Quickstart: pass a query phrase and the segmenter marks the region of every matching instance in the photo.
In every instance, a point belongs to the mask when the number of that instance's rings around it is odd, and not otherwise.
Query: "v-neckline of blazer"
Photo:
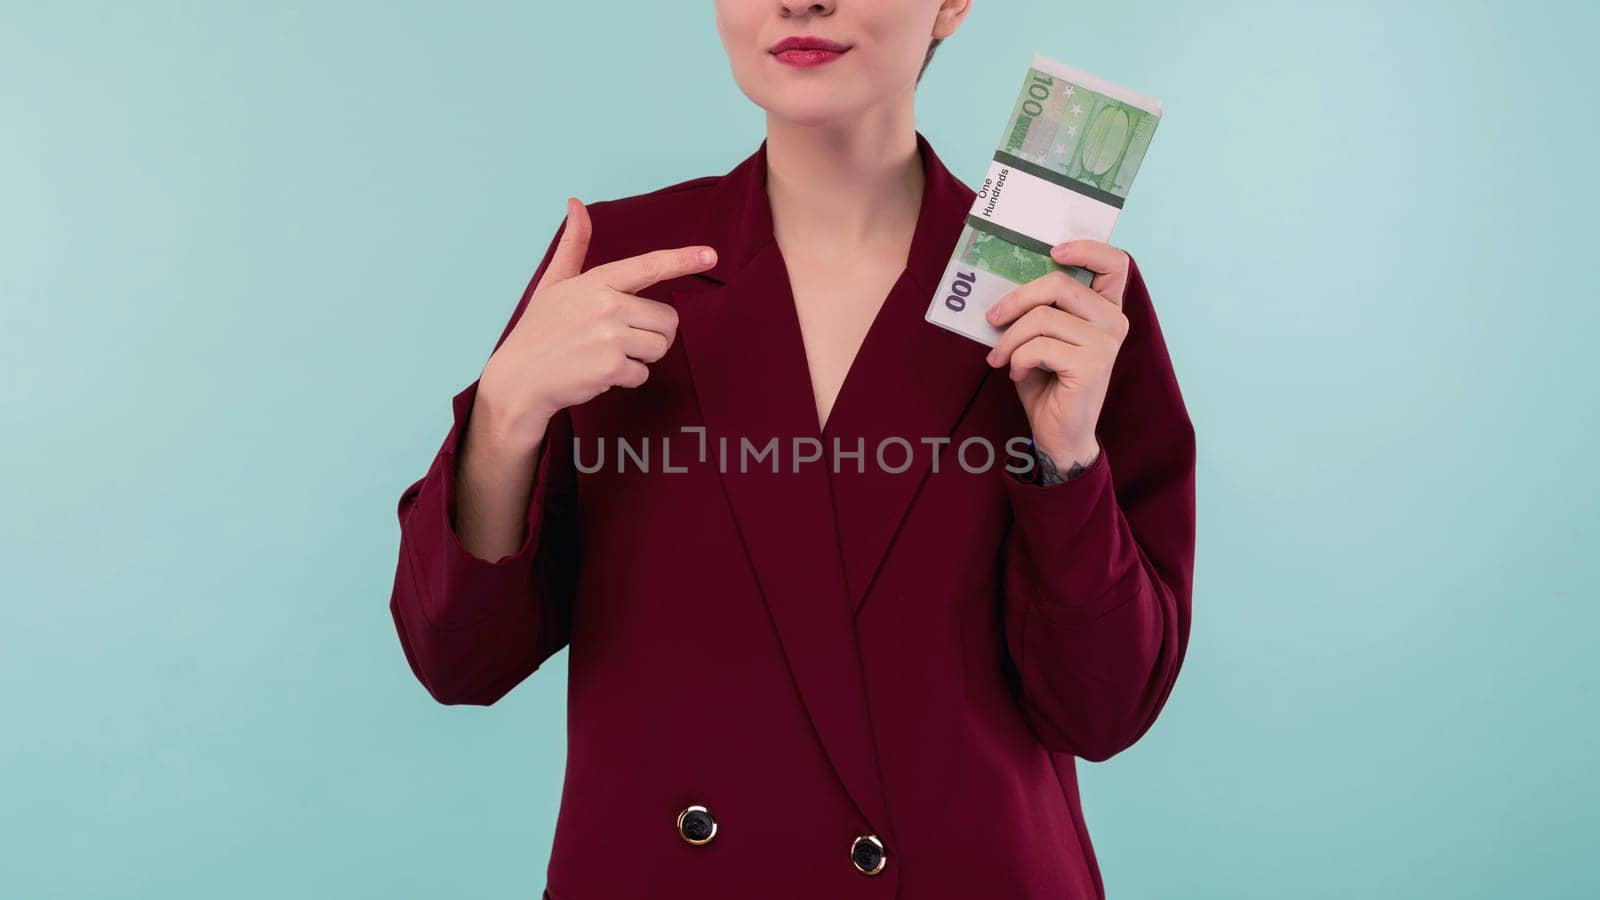
[[[934,451],[923,439],[948,439],[991,371],[985,359],[989,348],[926,321],[924,316],[976,194],[947,171],[921,132],[916,134],[925,174],[924,191],[906,265],[879,308],[848,369],[827,421],[820,425],[791,284],[776,243],[765,185],[767,142],[705,190],[700,220],[684,223],[682,244],[707,243],[719,252],[713,268],[670,284],[667,293],[679,316],[678,335],[704,424],[706,447],[726,447],[726,462],[712,449],[731,511],[804,703],[829,759],[869,825],[888,833],[854,624],[895,534],[932,466]],[[778,472],[762,460],[740,471],[740,439],[759,447],[775,436],[780,441]],[[820,441],[823,458],[796,466],[791,456],[794,437]],[[831,472],[835,440],[843,453],[863,452]],[[885,445],[885,468],[876,462],[879,445]],[[889,442],[897,438],[908,443],[910,454]]]
[[[771,435],[809,437],[822,443],[826,463],[837,439],[848,452],[859,440],[869,457],[861,472],[850,460],[828,479],[838,504],[839,538],[845,549],[852,612],[859,609],[891,539],[931,461],[931,450],[919,441],[947,437],[989,370],[986,347],[926,321],[925,313],[977,194],[947,169],[920,130],[915,136],[924,167],[924,188],[906,264],[882,302],[853,357],[826,421],[820,423],[791,282],[776,241],[766,188],[766,141],[711,186],[695,236],[719,251],[714,267],[685,280],[671,291],[703,414],[707,401],[765,403],[764,415],[740,418],[741,425],[765,429],[745,433],[758,444]],[[883,470],[872,456],[880,442],[896,437],[910,443],[912,466],[900,474]],[[712,348],[694,338],[708,326],[720,335],[715,340],[745,340],[752,346]],[[896,466],[906,454],[900,446],[886,447],[886,462]]]
[[[932,240],[939,198],[935,196],[934,175],[924,157],[924,180],[911,242],[904,262],[875,311],[847,367],[828,414],[808,436],[822,441],[826,450],[830,448],[841,409],[847,402],[870,403],[870,398],[855,399],[856,383],[863,379],[862,368],[870,365],[876,344],[888,339],[884,333],[902,324],[906,316],[916,312],[918,317],[932,295],[932,278],[925,285],[916,273],[917,261],[927,255],[926,243]],[[765,140],[757,151],[761,176],[757,190],[767,201],[764,206],[757,201],[756,219],[749,234],[765,234],[783,274],[775,286],[779,293],[772,297],[773,313],[785,320],[783,331],[793,337],[796,344],[792,351],[799,356],[813,416],[817,406],[810,356],[806,349],[792,277],[781,247],[776,239],[770,203],[765,188]],[[919,133],[919,155],[922,140]]]

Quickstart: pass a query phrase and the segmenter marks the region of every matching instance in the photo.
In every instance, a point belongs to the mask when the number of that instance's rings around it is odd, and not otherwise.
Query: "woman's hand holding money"
[[[1052,246],[1051,257],[1058,264],[1083,267],[1095,274],[1089,287],[1062,271],[1051,272],[1014,289],[994,304],[986,314],[989,324],[1005,329],[987,357],[991,366],[1008,365],[1033,432],[1035,448],[1051,457],[1063,472],[1074,464],[1088,465],[1100,454],[1095,430],[1108,387],[1111,370],[1129,327],[1121,306],[1131,264],[1127,253],[1098,240],[1075,240]]]

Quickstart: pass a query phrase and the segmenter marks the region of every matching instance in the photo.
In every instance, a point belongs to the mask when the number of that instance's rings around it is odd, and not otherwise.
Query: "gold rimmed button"
[[[701,805],[691,805],[680,812],[677,818],[677,828],[681,837],[688,843],[694,845],[703,845],[710,842],[715,837],[718,824],[707,808]]]
[[[886,850],[881,840],[875,835],[859,835],[852,842],[850,854],[852,863],[859,872],[868,875],[875,875],[882,872],[886,864]]]

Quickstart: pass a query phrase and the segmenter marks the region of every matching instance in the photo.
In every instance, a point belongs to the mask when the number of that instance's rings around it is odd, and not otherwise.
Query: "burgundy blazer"
[[[1173,687],[1188,642],[1195,529],[1195,437],[1143,279],[1134,265],[1123,306],[1130,323],[1096,433],[1103,452],[1080,477],[1044,487],[1014,478],[1006,440],[1030,434],[1013,382],[984,362],[988,348],[923,320],[975,194],[947,170],[919,131],[926,184],[906,267],[871,324],[824,428],[819,429],[798,321],[764,188],[766,143],[728,172],[588,206],[595,228],[585,267],[654,249],[704,243],[719,249],[716,267],[644,290],[678,310],[678,338],[638,389],[615,388],[555,416],[541,448],[522,548],[492,563],[470,555],[453,532],[456,450],[473,407],[476,380],[453,399],[454,421],[426,475],[405,489],[397,507],[402,534],[390,610],[412,672],[438,703],[492,705],[561,648],[569,648],[568,755],[546,886],[552,900],[816,898],[1088,898],[1105,896],[1080,807],[1074,759],[1106,760],[1149,730]],[[549,262],[560,227],[499,340],[504,341]],[[741,437],[757,450],[777,437],[778,452],[740,467]],[[790,449],[795,436],[822,442],[822,459],[808,463]]]

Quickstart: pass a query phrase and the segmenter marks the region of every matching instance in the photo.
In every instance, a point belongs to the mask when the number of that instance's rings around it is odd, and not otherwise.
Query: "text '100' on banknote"
[[[1108,240],[1162,114],[1159,101],[1035,54],[1015,106],[925,318],[933,323],[993,347],[1002,331],[986,321],[985,314],[996,300],[1020,285],[1054,270],[1064,270],[1087,286],[1094,273],[1056,263],[1049,256],[1051,246],[1073,239]]]

